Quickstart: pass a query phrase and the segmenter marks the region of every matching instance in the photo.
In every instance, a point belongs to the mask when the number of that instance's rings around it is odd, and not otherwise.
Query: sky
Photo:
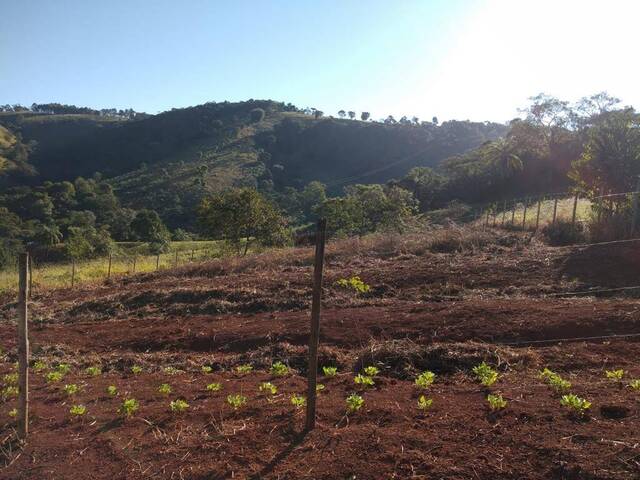
[[[388,115],[445,119],[508,121],[527,105],[528,97],[544,92],[570,101],[605,90],[631,105],[640,105],[640,62],[636,62],[637,30],[640,17],[640,0],[191,0],[0,0],[0,104],[56,102],[98,108],[130,108],[151,113],[213,101],[257,99],[271,99],[319,109],[332,116],[339,110],[369,111],[375,120]]]

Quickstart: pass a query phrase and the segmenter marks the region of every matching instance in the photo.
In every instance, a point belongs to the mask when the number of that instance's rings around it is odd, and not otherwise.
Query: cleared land
[[[528,236],[498,232],[475,233],[461,230],[403,237],[376,237],[332,243],[328,250],[321,333],[320,365],[337,365],[339,376],[319,379],[326,386],[319,395],[318,429],[302,436],[304,414],[290,403],[291,394],[304,394],[312,256],[311,248],[279,251],[241,259],[226,259],[157,272],[118,278],[107,283],[38,292],[33,299],[31,339],[34,359],[52,366],[63,361],[73,367],[60,383],[46,383],[43,373],[33,374],[31,438],[23,450],[10,445],[12,399],[0,404],[4,467],[0,477],[13,479],[262,478],[635,479],[640,476],[639,413],[640,392],[625,386],[632,378],[640,378],[640,336],[563,342],[563,338],[640,334],[640,300],[627,296],[561,298],[552,294],[637,285],[640,259],[637,243],[575,248],[551,248]],[[575,418],[560,406],[559,397],[537,375],[546,366],[573,383],[570,390],[594,403],[584,420]],[[12,294],[0,298],[0,342],[7,353],[0,371],[9,373],[15,360],[15,302]],[[509,404],[503,413],[490,413],[485,398],[487,390],[475,381],[470,368],[485,360],[499,370],[500,378],[489,390],[503,395]],[[353,380],[354,373],[370,363],[381,368],[374,387],[362,392],[365,403],[360,411],[345,416],[345,397],[357,390]],[[435,402],[428,413],[419,412],[414,376],[427,368],[438,375],[426,394]],[[336,286],[335,281],[356,275],[372,287],[363,295]],[[126,396],[136,397],[141,409],[124,421],[115,411]],[[268,367],[277,360],[287,363],[296,373],[275,378]],[[235,412],[226,402],[227,394],[246,394],[249,404]],[[278,385],[278,394],[269,400],[257,390],[264,380]],[[180,415],[169,411],[169,401],[183,397],[191,407]],[[625,369],[624,383],[605,379],[604,370]],[[84,418],[72,419],[68,409],[73,403],[87,406]],[[61,387],[74,382],[84,388],[71,400]],[[104,374],[93,378],[83,371],[90,365],[101,365]],[[167,398],[156,391],[161,383],[169,383],[174,391]],[[254,372],[241,375],[234,368],[250,362]],[[120,393],[115,399],[106,394],[107,385],[116,385]],[[221,382],[221,392],[206,392],[207,383]],[[130,372],[134,364],[143,367],[137,376]],[[202,373],[203,364],[213,367],[213,373]],[[169,375],[166,366],[181,371]]]

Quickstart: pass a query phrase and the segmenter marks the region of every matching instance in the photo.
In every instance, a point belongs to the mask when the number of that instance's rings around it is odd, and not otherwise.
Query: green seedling
[[[93,366],[86,368],[85,372],[89,375],[93,377],[95,377],[101,375],[102,371],[100,367],[96,366]]]
[[[624,375],[624,370],[620,369],[616,370],[610,370],[612,371],[607,370],[605,371],[605,375],[607,379],[618,382],[619,381],[621,381]]]
[[[36,361],[32,367],[35,372],[40,372],[46,369],[47,367],[45,363],[41,361]]]
[[[592,404],[588,401],[573,394],[568,394],[562,396],[560,401],[561,405],[569,408],[579,415],[579,416],[583,416]]]
[[[634,379],[629,383],[629,387],[630,387],[635,390],[640,390],[640,379]]]
[[[65,375],[70,372],[71,368],[69,364],[61,363],[60,364],[59,363],[55,369],[57,373],[58,372],[63,375]]]
[[[354,276],[347,279],[346,278],[340,279],[336,281],[336,285],[343,288],[355,290],[358,293],[366,293],[370,291],[371,287],[367,284],[362,281],[359,276]]]
[[[170,366],[163,368],[164,373],[168,375],[175,375],[181,373],[181,371],[171,366]]]
[[[503,399],[502,395],[496,395],[490,394],[486,397],[489,404],[490,409],[495,412],[504,409],[507,405],[507,401]]]
[[[435,376],[436,376],[433,372],[429,371],[425,371],[418,376],[415,380],[415,384],[418,388],[425,389],[429,388],[433,384],[435,380]]]
[[[143,369],[142,368],[142,367],[138,365],[135,365],[130,368],[132,374],[137,375],[141,373]]]
[[[227,403],[235,410],[237,410],[244,406],[247,402],[247,397],[239,394],[233,394],[227,396]]]
[[[112,397],[113,397],[117,396],[118,392],[117,387],[113,385],[109,385],[106,390],[108,395]]]
[[[368,367],[364,368],[364,373],[368,376],[373,377],[379,374],[379,370],[377,367],[373,366],[366,366]]]
[[[216,392],[221,390],[222,388],[222,387],[221,383],[211,383],[206,386],[206,390],[210,392]]]
[[[0,397],[4,400],[17,397],[19,394],[19,388],[16,386],[10,385],[3,388],[0,392]]]
[[[354,377],[354,380],[355,384],[359,385],[366,388],[366,387],[370,387],[375,385],[375,384],[374,380],[370,377],[360,374],[359,374]]]
[[[16,418],[18,414],[17,408],[14,408],[8,412],[9,417],[14,418]]]
[[[338,369],[336,367],[326,366],[322,368],[322,369],[324,376],[329,377],[335,377],[337,374]]]
[[[206,365],[201,367],[201,370],[203,374],[208,374],[212,373],[213,369],[211,366]]]
[[[347,407],[348,412],[355,412],[359,410],[364,404],[364,400],[360,395],[354,394],[352,394],[347,397],[346,401]]]
[[[178,400],[172,401],[170,403],[170,408],[172,412],[176,413],[180,413],[185,411],[189,408],[189,404],[185,401],[181,399],[176,399]]]
[[[73,405],[70,409],[69,411],[71,415],[76,416],[81,416],[85,415],[87,410],[85,406],[83,405]]]
[[[277,388],[273,383],[269,382],[263,382],[259,387],[259,391],[265,393],[272,395],[275,395],[277,392]]]
[[[316,392],[320,392],[325,389],[325,385],[321,384],[317,384],[316,387]]]
[[[5,374],[3,377],[3,383],[6,385],[15,385],[18,383],[18,379],[19,377],[17,373],[14,373],[10,374]]]
[[[484,361],[481,364],[473,368],[473,372],[478,380],[483,386],[488,387],[492,385],[497,381],[498,377],[498,372],[493,369],[488,365]]]
[[[428,398],[427,399],[425,395],[421,395],[418,399],[418,409],[423,411],[427,411],[432,406],[433,400],[433,399]]]
[[[247,374],[252,372],[253,370],[253,366],[249,364],[244,364],[236,367],[236,371],[241,374]]]
[[[298,409],[299,409],[303,408],[306,404],[306,399],[304,396],[293,394],[295,395],[292,395],[290,400],[292,405],[293,405]]]
[[[54,371],[47,373],[45,377],[47,383],[55,383],[59,382],[63,379],[64,375],[61,373],[57,371]]]
[[[139,403],[134,398],[130,398],[124,400],[118,411],[122,415],[126,417],[131,417],[139,408]]]
[[[275,376],[286,376],[289,372],[289,367],[283,363],[279,361],[274,363],[273,363],[270,370],[271,374]]]
[[[158,392],[162,395],[169,395],[171,392],[172,394],[172,389],[170,385],[165,383],[163,384],[161,384],[158,388]]]
[[[563,379],[556,373],[552,371],[547,368],[543,369],[538,376],[545,381],[556,391],[560,393],[568,391],[571,387],[571,383],[568,381]]]
[[[76,384],[65,384],[63,388],[64,392],[69,396],[73,396],[74,395],[80,391],[80,387]]]

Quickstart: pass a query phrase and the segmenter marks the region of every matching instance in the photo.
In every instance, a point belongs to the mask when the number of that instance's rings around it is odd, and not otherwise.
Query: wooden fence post
[[[555,224],[556,220],[557,214],[558,198],[556,197],[554,200],[553,214],[552,217],[552,224]]]
[[[18,413],[18,435],[20,439],[25,439],[28,433],[28,404],[29,406],[28,391],[29,386],[28,377],[29,347],[28,334],[28,304],[29,276],[28,263],[29,265],[29,253],[21,253],[19,259],[19,287],[18,310],[18,358],[19,380]]]
[[[490,210],[488,209],[487,208],[485,222],[483,228],[483,229],[487,228],[489,224]]]
[[[160,257],[160,253],[158,253],[156,259],[156,271],[159,270]]]
[[[574,225],[576,220],[577,211],[577,207],[578,203],[579,195],[577,192],[574,198],[574,201],[572,217],[572,225]]]
[[[526,219],[528,204],[528,199],[525,199],[524,202],[523,220],[522,223],[522,230],[526,229],[525,228],[526,223]]]
[[[107,279],[109,279],[111,275],[112,261],[112,254],[110,253],[109,255],[108,264]]]
[[[511,221],[511,225],[513,226],[515,222],[516,205],[515,201],[514,203],[512,212]]]
[[[194,260],[195,251],[193,248],[191,251],[191,257],[190,261],[193,262]]]
[[[131,273],[135,273],[136,271],[136,267],[137,257],[138,256],[134,255],[133,260],[133,269],[132,267],[133,272]]]
[[[72,258],[72,264],[71,283],[71,288],[73,288],[75,284],[75,277],[76,271],[75,258]]]
[[[175,268],[179,267],[178,266],[178,250],[176,250],[175,253]]]
[[[311,314],[311,325],[309,341],[308,380],[307,403],[305,430],[310,431],[315,427],[316,413],[318,354],[321,300],[323,275],[323,269],[326,234],[326,219],[320,219],[317,225],[315,254],[314,271],[314,277]]]
[[[28,298],[31,299],[32,292],[33,288],[33,271],[32,266],[33,260],[31,255],[29,255],[28,260],[28,275],[29,279],[28,292]]]
[[[639,200],[638,196],[640,191],[640,176],[638,176],[636,187],[636,191],[633,193],[632,210],[631,228],[630,237],[633,238],[636,228],[637,218],[638,212]]]
[[[535,227],[535,231],[537,232],[539,228],[540,217],[541,211],[541,207],[542,197],[540,197],[538,198],[537,209],[536,222]]]
[[[501,226],[504,227],[505,223],[506,214],[507,206],[507,202],[508,201],[504,200],[503,205],[502,217],[501,222]]]

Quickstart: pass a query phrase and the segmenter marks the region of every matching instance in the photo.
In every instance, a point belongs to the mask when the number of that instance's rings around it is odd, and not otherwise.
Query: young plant
[[[64,392],[69,396],[73,396],[74,395],[80,391],[80,387],[76,384],[65,384],[63,388]]]
[[[620,369],[616,370],[606,370],[605,373],[606,378],[613,381],[617,382],[621,381],[624,375],[624,370]]]
[[[491,411],[498,411],[504,409],[507,405],[507,401],[503,399],[502,395],[496,395],[490,394],[486,397]]]
[[[478,380],[483,386],[488,387],[492,385],[497,381],[498,377],[498,372],[493,369],[488,365],[484,362],[480,363],[482,364],[476,366],[472,370]]]
[[[539,376],[551,386],[556,392],[560,393],[568,391],[571,387],[571,383],[568,381],[561,378],[561,376],[547,368],[541,371]]]
[[[259,387],[259,391],[267,394],[274,395],[277,393],[277,386],[270,382],[263,382]]]
[[[61,363],[59,364],[58,364],[55,370],[55,371],[60,373],[61,375],[65,375],[70,372],[71,368],[69,364]]]
[[[175,375],[180,373],[181,371],[171,366],[170,366],[163,368],[164,373],[168,375]]]
[[[433,399],[428,398],[427,399],[425,395],[421,395],[418,399],[418,409],[423,411],[427,411],[432,406],[433,400]]]
[[[211,383],[206,386],[206,390],[210,392],[216,392],[221,390],[222,388],[222,387],[221,383]]]
[[[85,406],[83,405],[73,405],[70,409],[69,411],[71,415],[76,416],[84,416],[87,410]]]
[[[203,374],[210,374],[213,370],[213,368],[211,366],[205,365],[201,367],[201,370]]]
[[[298,409],[299,409],[303,408],[306,404],[306,399],[304,396],[295,394],[293,395],[292,395],[290,400],[292,405],[293,405]]]
[[[41,361],[36,361],[32,367],[35,372],[40,372],[46,369],[47,368],[45,363]]]
[[[170,385],[165,383],[162,383],[158,388],[158,392],[162,395],[169,395],[171,392],[172,394],[172,389]]]
[[[629,387],[630,387],[635,390],[640,390],[640,379],[634,379],[629,383]]]
[[[111,385],[107,387],[106,391],[109,396],[113,397],[117,396],[118,392],[117,388],[115,385]]]
[[[252,372],[253,370],[253,366],[249,364],[243,364],[236,367],[236,371],[240,374],[247,374]]]
[[[171,401],[170,404],[170,408],[172,412],[176,413],[180,413],[185,411],[189,408],[189,404],[185,401],[181,399],[176,399],[178,400]]]
[[[137,375],[141,373],[143,369],[142,368],[142,367],[138,365],[135,365],[131,367],[130,371],[135,375]]]
[[[93,377],[95,377],[101,375],[102,371],[100,367],[96,366],[93,366],[86,368],[85,372],[89,375]]]
[[[139,407],[139,403],[134,398],[130,398],[124,400],[118,411],[122,415],[126,417],[130,417],[137,411]]]
[[[240,394],[233,394],[227,396],[227,403],[235,410],[237,410],[244,406],[247,402],[247,397]]]
[[[366,293],[370,291],[371,287],[367,284],[362,281],[359,276],[354,276],[347,279],[346,278],[340,279],[336,282],[336,285],[343,288],[353,290],[358,293]]]
[[[355,412],[359,410],[364,404],[364,400],[360,395],[354,394],[352,394],[347,397],[346,401],[347,407],[348,412]]]
[[[375,385],[374,381],[371,377],[360,374],[359,374],[354,377],[354,383],[365,388],[370,387]]]
[[[0,397],[4,400],[17,397],[19,393],[19,388],[16,386],[10,385],[3,388],[0,392]]]
[[[364,373],[368,376],[373,377],[379,374],[379,370],[377,367],[373,366],[366,366],[368,367],[364,368]]]
[[[55,383],[59,382],[63,379],[64,375],[61,373],[57,371],[54,371],[47,373],[45,377],[47,383]]]
[[[279,376],[286,376],[289,372],[289,367],[283,363],[279,361],[274,363],[273,363],[270,370],[271,374],[278,377]]]
[[[560,401],[561,405],[566,407],[572,410],[580,416],[584,416],[586,412],[591,406],[591,402],[588,401],[573,394],[568,394],[562,396]]]
[[[16,418],[18,413],[17,408],[14,408],[8,412],[9,417],[14,418]]]
[[[322,369],[324,376],[329,377],[335,377],[337,374],[337,370],[339,370],[335,367],[329,366],[323,366]]]
[[[17,385],[19,377],[17,373],[14,373],[10,374],[5,374],[3,377],[3,383],[6,385]]]
[[[429,388],[434,382],[435,378],[435,374],[430,371],[425,371],[418,376],[415,380],[415,384],[418,388],[425,389]]]
[[[316,392],[320,392],[325,389],[325,385],[321,384],[317,383],[319,384],[316,384]]]

